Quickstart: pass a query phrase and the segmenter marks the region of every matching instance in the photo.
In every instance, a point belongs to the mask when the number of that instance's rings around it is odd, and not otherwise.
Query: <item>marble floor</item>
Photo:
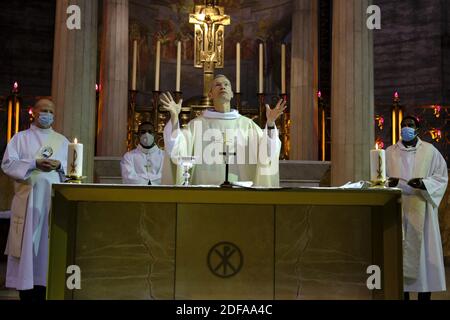
[[[0,300],[17,300],[19,299],[17,291],[13,290],[9,290],[5,288],[5,282],[6,264],[2,261],[0,264]],[[446,272],[447,288],[449,288],[446,292],[436,293],[433,294],[433,300],[450,300],[450,270],[450,266],[446,267]],[[411,299],[417,299],[417,295],[412,293]]]

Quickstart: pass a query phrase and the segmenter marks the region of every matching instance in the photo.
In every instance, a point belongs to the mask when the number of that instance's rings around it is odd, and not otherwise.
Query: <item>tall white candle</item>
[[[159,91],[160,87],[160,71],[161,53],[161,42],[159,41],[157,41],[156,52],[156,56],[155,75],[155,91]]]
[[[138,48],[138,44],[137,40],[134,40],[133,43],[133,55],[132,74],[132,84],[131,88],[134,92],[136,90],[137,86],[137,66]]]
[[[68,176],[71,177],[82,177],[83,169],[83,144],[78,143],[77,138],[76,140],[75,138],[74,143],[70,143],[68,147],[68,158],[67,166]]]
[[[260,43],[259,46],[259,88],[258,93],[262,94],[263,92],[264,94],[264,79],[263,81],[264,73],[264,48],[262,43]]]
[[[376,149],[370,151],[370,159],[371,181],[374,182],[379,182],[377,183],[383,182],[383,184],[386,180],[386,157],[385,150],[381,149],[378,148],[378,145],[375,145]]]
[[[241,92],[241,47],[239,41],[236,46],[236,92],[239,93]]]
[[[176,80],[176,91],[179,92],[181,91],[181,41],[178,41],[177,44],[177,61]]]
[[[281,49],[281,92],[282,94],[286,94],[286,45],[284,44],[282,44]]]

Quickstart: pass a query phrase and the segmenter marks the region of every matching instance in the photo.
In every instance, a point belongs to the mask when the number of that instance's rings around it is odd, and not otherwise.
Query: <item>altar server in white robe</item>
[[[138,133],[140,142],[137,148],[125,154],[121,162],[121,167],[122,179],[124,184],[149,185],[160,185],[163,165],[164,152],[159,148],[155,142],[155,138],[153,126],[150,122],[144,122],[139,126]]]
[[[163,175],[163,184],[182,184],[183,180],[182,171],[179,161],[180,157],[196,156],[196,161],[192,170],[191,183],[195,185],[220,185],[226,180],[225,173],[225,162],[229,162],[229,179],[231,183],[239,181],[247,181],[258,187],[279,187],[279,158],[281,143],[275,122],[283,113],[286,108],[286,102],[281,99],[274,109],[266,104],[267,125],[263,131],[253,120],[239,114],[238,110],[231,110],[231,101],[233,94],[231,83],[225,76],[219,75],[212,81],[209,96],[213,101],[214,108],[207,110],[201,115],[189,123],[186,128],[180,130],[179,119],[179,114],[181,110],[182,100],[177,104],[169,93],[162,95],[161,102],[164,109],[170,113],[170,120],[165,127],[164,136],[166,158]]]
[[[14,180],[15,193],[11,207],[12,214],[7,246],[5,254],[8,254],[6,282],[6,287],[18,289],[22,300],[44,300],[46,283],[48,258],[48,223],[51,200],[51,185],[62,181],[66,168],[68,148],[68,140],[62,135],[52,129],[54,118],[55,107],[52,101],[42,98],[33,108],[34,121],[29,130],[16,133],[7,146],[1,166],[3,171]]]
[[[390,186],[397,186],[402,189],[403,227],[404,241],[403,245],[404,271],[404,283],[405,299],[409,299],[409,292],[418,292],[420,300],[431,300],[431,292],[446,291],[445,273],[442,244],[438,220],[438,207],[445,193],[448,181],[447,163],[437,149],[431,144],[423,141],[418,137],[419,121],[413,117],[405,117],[402,122],[401,141],[387,149],[387,172]]]

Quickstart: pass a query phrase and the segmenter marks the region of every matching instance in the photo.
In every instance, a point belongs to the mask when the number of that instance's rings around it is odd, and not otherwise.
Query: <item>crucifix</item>
[[[195,45],[194,52],[194,68],[204,68],[204,86],[203,95],[201,103],[204,106],[212,106],[212,101],[208,96],[210,84],[214,77],[214,69],[224,67],[224,26],[230,25],[231,21],[230,16],[224,14],[224,7],[216,6],[217,0],[205,0],[205,5],[195,5],[195,13],[189,15],[189,23],[195,24],[194,41]]]
[[[226,136],[225,134],[224,138],[225,151],[219,154],[223,156],[224,156],[225,162],[225,182],[221,184],[220,188],[230,188],[232,187],[232,183],[229,180],[229,157],[231,156],[235,156],[238,154],[235,152],[230,152],[229,150],[229,146],[226,140]]]
[[[152,167],[150,163],[148,161],[147,163],[144,167],[146,168],[147,173],[150,173],[150,171]]]
[[[152,167],[150,162],[148,161],[150,160],[147,160],[147,164],[144,166],[146,169],[147,174],[149,174]],[[149,180],[148,185],[152,185],[151,179],[149,177]]]

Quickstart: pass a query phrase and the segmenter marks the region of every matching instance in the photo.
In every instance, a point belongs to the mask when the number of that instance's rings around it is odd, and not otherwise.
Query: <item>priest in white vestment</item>
[[[409,292],[419,292],[419,300],[429,300],[432,292],[446,291],[445,271],[441,238],[438,220],[438,208],[446,190],[448,179],[448,171],[446,162],[440,153],[433,145],[423,141],[418,137],[419,121],[413,117],[405,117],[402,122],[401,141],[387,149],[387,172],[390,186],[396,186],[402,189],[403,227],[404,240],[403,245],[403,261],[405,298],[409,300]]]
[[[137,148],[125,154],[121,162],[121,169],[122,179],[124,184],[149,185],[160,185],[163,165],[164,152],[156,145],[153,126],[150,122],[145,122],[140,125],[138,130],[139,140],[139,144]]]
[[[238,110],[231,110],[231,101],[233,94],[231,83],[224,75],[218,75],[212,82],[209,97],[213,100],[214,108],[207,110],[200,116],[190,122],[186,128],[180,129],[179,120],[179,114],[181,110],[182,100],[177,104],[169,93],[162,95],[161,102],[164,109],[170,113],[171,118],[165,127],[164,136],[165,149],[166,153],[163,177],[163,184],[183,184],[183,172],[179,163],[180,157],[195,157],[196,161],[192,169],[191,183],[195,185],[220,185],[226,180],[225,173],[225,163],[229,163],[229,181],[233,183],[247,181],[258,187],[279,187],[279,156],[281,148],[281,143],[275,122],[282,114],[286,108],[286,102],[281,99],[273,110],[266,104],[267,125],[263,130],[252,120],[239,114]]]
[[[33,109],[34,122],[28,130],[17,133],[8,144],[1,166],[3,171],[14,180],[15,193],[11,207],[12,214],[7,246],[5,254],[8,254],[6,282],[6,287],[18,289],[22,300],[45,300],[45,289],[47,281],[48,249],[48,223],[51,200],[51,184],[62,182],[66,168],[69,141],[62,135],[51,129],[54,118],[55,106],[51,100],[42,99],[36,103]]]

